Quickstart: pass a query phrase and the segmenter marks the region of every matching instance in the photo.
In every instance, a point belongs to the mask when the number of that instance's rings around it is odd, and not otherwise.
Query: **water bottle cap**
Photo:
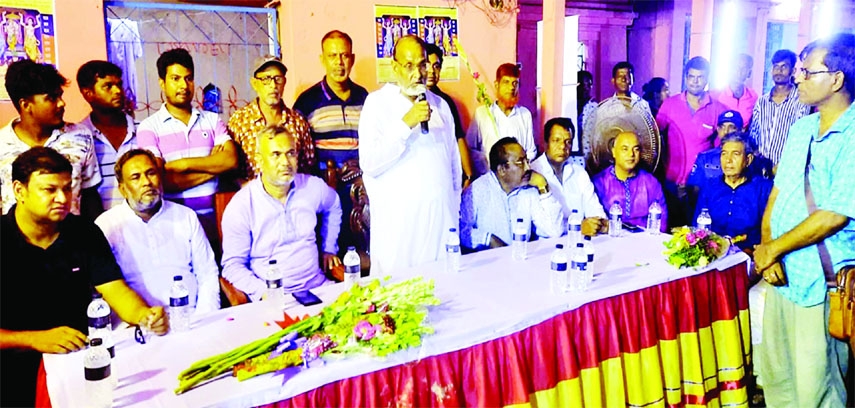
[[[277,260],[273,259],[268,262],[269,265],[275,265],[277,264]]]
[[[702,208],[702,212],[708,212],[708,208]]]
[[[449,231],[455,233],[457,232],[457,228],[450,228]]]
[[[583,239],[587,241],[591,241],[592,237],[587,235],[586,235],[582,237],[584,238]]]
[[[183,279],[184,278],[180,275],[175,275],[177,276],[174,276],[173,280],[176,281],[182,281]]]
[[[576,209],[572,209],[571,213],[578,213],[578,210]]]
[[[353,251],[357,250],[356,249],[355,246],[348,246],[347,250],[348,252]]]
[[[94,347],[101,346],[103,342],[101,338],[93,338],[91,339],[90,340],[90,346]]]
[[[523,218],[518,218],[517,217],[516,222],[522,223],[520,222],[523,222]]]
[[[577,248],[581,248],[585,245],[582,243],[578,243],[576,244]]]
[[[563,244],[556,244],[556,249],[562,249],[564,248]]]
[[[92,293],[92,298],[95,299],[99,299],[103,298],[103,295],[99,292],[96,290],[95,289]]]

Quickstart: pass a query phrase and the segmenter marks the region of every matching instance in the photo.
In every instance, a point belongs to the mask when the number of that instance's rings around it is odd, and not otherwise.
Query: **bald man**
[[[603,207],[607,210],[617,201],[623,210],[622,222],[645,228],[650,205],[654,202],[658,203],[662,211],[662,220],[667,220],[667,209],[663,192],[661,185],[652,174],[639,166],[642,147],[636,134],[630,131],[625,131],[618,129],[617,134],[610,144],[614,164],[610,166],[594,177],[593,183],[598,196]],[[662,232],[667,231],[667,223],[663,222],[660,228]]]
[[[425,88],[427,60],[423,41],[415,36],[406,36],[397,41],[393,50],[392,68],[397,80],[368,95],[364,105],[359,126],[360,143],[359,152],[365,186],[371,202],[371,231],[370,236],[371,274],[390,275],[404,268],[433,261],[439,258],[449,228],[457,227],[461,187],[461,163],[454,132],[454,122],[447,102]]]

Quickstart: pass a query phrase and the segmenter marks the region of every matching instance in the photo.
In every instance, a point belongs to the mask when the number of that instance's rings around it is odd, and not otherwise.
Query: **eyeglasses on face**
[[[263,77],[255,76],[254,78],[259,81],[264,85],[268,85],[272,82],[273,82],[277,85],[281,85],[285,83],[285,77],[280,75],[276,75],[274,76],[261,76]]]
[[[805,68],[799,68],[796,72],[797,75],[801,75],[807,80],[811,78],[811,76],[821,74],[830,74],[835,73],[840,71],[838,70],[829,70],[811,71]]]
[[[529,161],[526,156],[515,161],[508,161],[503,164],[510,166],[512,164],[518,167],[523,167],[527,164],[529,164]]]

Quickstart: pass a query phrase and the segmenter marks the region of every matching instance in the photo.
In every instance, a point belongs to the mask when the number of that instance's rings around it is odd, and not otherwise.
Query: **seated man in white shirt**
[[[101,214],[95,221],[104,233],[115,257],[129,286],[142,296],[150,305],[169,306],[170,291],[174,276],[181,275],[190,293],[189,299],[197,315],[220,309],[219,284],[218,280],[219,270],[214,259],[214,255],[200,222],[192,209],[163,199],[162,174],[154,155],[147,150],[132,149],[122,155],[115,164],[115,172],[119,190],[126,201]]]
[[[574,164],[570,156],[570,151],[575,135],[575,130],[572,122],[569,118],[558,117],[548,120],[544,127],[545,152],[531,163],[531,168],[535,171],[544,176],[550,188],[557,199],[561,204],[564,217],[563,227],[573,210],[577,210],[583,217],[582,234],[592,236],[602,232],[606,232],[608,221],[604,210],[598,199],[593,185],[587,173],[581,165]]]
[[[466,141],[470,149],[473,171],[475,178],[490,172],[491,166],[487,156],[493,145],[501,138],[509,136],[514,137],[523,148],[529,161],[534,160],[537,154],[537,147],[534,140],[532,118],[531,112],[525,107],[518,105],[519,100],[520,68],[514,64],[506,63],[497,68],[495,84],[497,101],[489,106],[479,106],[476,110],[466,136]]]
[[[562,230],[562,217],[561,205],[551,193],[544,177],[531,169],[523,147],[512,136],[501,139],[494,144],[490,151],[491,172],[475,180],[463,193],[461,213],[461,245],[476,250],[505,246],[511,243],[513,225],[517,219],[522,218],[529,229],[534,231],[528,236],[553,237],[561,236]]]
[[[327,280],[319,264],[316,228],[319,214],[322,222],[319,229],[324,270],[339,271],[340,260],[336,255],[338,251],[337,243],[342,216],[340,201],[337,193],[318,177],[298,173],[298,153],[295,137],[284,125],[270,125],[256,135],[256,161],[261,175],[247,183],[233,198],[225,209],[222,222],[223,240],[223,277],[254,301],[260,300],[266,289],[265,277],[272,261],[276,261],[285,292],[294,292],[306,290],[325,284]],[[340,281],[343,276],[333,276]]]

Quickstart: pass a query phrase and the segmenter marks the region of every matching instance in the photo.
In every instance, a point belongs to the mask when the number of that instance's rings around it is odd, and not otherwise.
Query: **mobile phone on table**
[[[637,233],[642,232],[645,230],[642,228],[622,221],[622,225],[623,229],[628,231],[632,233]]]
[[[323,303],[321,299],[311,292],[307,290],[303,291],[293,292],[292,295],[301,305],[305,306],[309,306],[318,304]]]

